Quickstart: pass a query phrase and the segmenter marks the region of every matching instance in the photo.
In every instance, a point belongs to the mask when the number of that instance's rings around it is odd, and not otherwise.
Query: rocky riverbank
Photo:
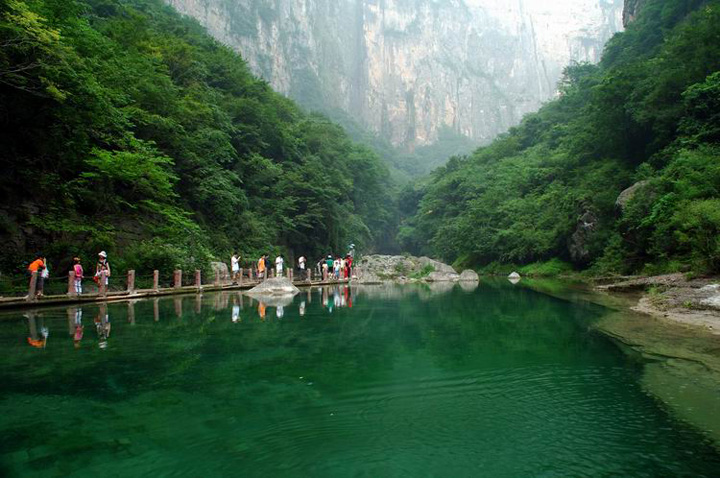
[[[451,266],[427,257],[417,257],[400,255],[396,256],[386,255],[369,255],[362,258],[354,264],[354,274],[356,282],[362,284],[374,284],[390,282],[399,283],[424,282],[479,282],[479,275],[470,269],[459,273]]]
[[[631,308],[635,311],[647,314],[657,318],[702,328],[715,335],[720,335],[720,278],[705,278],[689,279],[683,274],[674,274],[650,277],[637,278],[607,285],[597,286],[598,290],[614,293],[641,293],[639,301]]]

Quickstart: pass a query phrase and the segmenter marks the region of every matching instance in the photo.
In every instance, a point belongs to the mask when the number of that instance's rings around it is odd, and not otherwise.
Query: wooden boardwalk
[[[30,301],[25,297],[8,297],[0,298],[0,310],[26,308],[33,308],[49,306],[74,305],[78,304],[126,301],[148,298],[184,294],[200,294],[209,292],[250,290],[262,282],[257,280],[251,281],[245,280],[242,284],[230,283],[218,285],[187,286],[152,289],[139,289],[131,292],[127,291],[109,292],[105,295],[95,294],[85,294],[78,296],[68,294],[45,296]],[[348,284],[350,281],[303,281],[297,280],[292,282],[297,288],[317,286]]]

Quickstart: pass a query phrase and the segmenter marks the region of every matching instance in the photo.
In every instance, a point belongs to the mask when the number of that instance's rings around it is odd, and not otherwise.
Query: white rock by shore
[[[364,257],[355,264],[355,276],[357,276],[357,283],[364,284],[391,282],[456,282],[461,280],[460,274],[452,267],[439,261],[426,257],[379,255],[372,255]]]
[[[247,292],[247,295],[254,296],[286,296],[288,295],[292,296],[300,292],[298,288],[294,286],[292,282],[286,277],[281,277],[275,278],[268,279]]]

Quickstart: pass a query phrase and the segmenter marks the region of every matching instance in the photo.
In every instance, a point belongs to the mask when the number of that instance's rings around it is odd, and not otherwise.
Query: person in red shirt
[[[81,263],[81,259],[78,257],[74,257],[74,264],[73,269],[75,273],[75,277],[74,282],[75,293],[78,295],[82,294],[82,283],[84,271]]]

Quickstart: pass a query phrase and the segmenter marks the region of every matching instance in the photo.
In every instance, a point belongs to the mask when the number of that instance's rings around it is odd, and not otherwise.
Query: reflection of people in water
[[[342,307],[342,302],[341,297],[339,291],[339,287],[335,287],[333,290],[333,303],[336,308],[338,308]]]
[[[49,335],[49,329],[44,325],[44,321],[41,317],[38,322],[36,313],[28,313],[24,315],[28,320],[29,332],[27,339],[29,345],[36,348],[45,348],[47,344],[47,339]]]
[[[74,317],[74,328],[73,339],[75,348],[79,348],[82,340],[84,331],[84,327],[82,324],[82,309],[76,307]]]
[[[276,308],[276,316],[278,319],[282,319],[284,316],[284,306],[280,305],[279,304]]]
[[[258,305],[258,313],[261,319],[264,320],[266,316],[266,305],[262,302],[260,301]]]
[[[106,348],[108,343],[108,339],[111,331],[111,325],[106,306],[100,306],[98,314],[95,318],[95,323],[96,329],[98,336],[98,344],[100,348]]]
[[[332,307],[330,304],[329,300],[328,289],[327,287],[323,287],[322,290],[322,303],[324,307],[329,309],[330,312],[332,312]]]
[[[232,306],[232,321],[233,323],[237,323],[240,319],[240,306],[236,304]]]
[[[344,303],[346,307],[352,308],[352,298],[350,293],[350,289],[347,285],[344,288]]]
[[[306,308],[306,304],[305,300],[303,300],[300,302],[299,309],[299,314],[301,317],[305,316]]]

